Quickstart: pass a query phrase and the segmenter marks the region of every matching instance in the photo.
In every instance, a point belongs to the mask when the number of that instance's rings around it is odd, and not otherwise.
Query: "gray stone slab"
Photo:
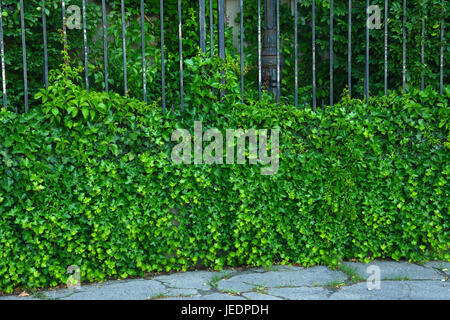
[[[220,280],[217,284],[217,288],[222,291],[226,291],[245,292],[252,291],[256,286],[250,283],[243,282],[246,280],[250,278],[255,278],[255,274],[249,274],[247,275],[240,275],[224,280]],[[264,274],[266,273],[261,273]],[[252,276],[254,277],[249,277]]]
[[[8,296],[0,296],[0,300],[33,300],[40,300],[32,295],[23,297],[25,296],[20,297],[19,295],[10,295]]]
[[[296,287],[294,288],[273,288],[268,290],[268,294],[286,299],[293,300],[320,300],[327,299],[330,291],[324,288],[318,287]]]
[[[198,291],[195,289],[177,289],[169,288],[169,289],[159,293],[157,295],[149,297],[150,299],[171,298],[184,298],[196,296],[200,296]]]
[[[343,272],[339,271],[331,270],[326,267],[320,266],[304,269],[299,269],[295,271],[272,271],[261,273],[241,274],[218,282],[218,289],[228,291],[247,292],[259,286],[263,286],[268,288],[279,287],[288,287],[311,286],[327,285],[332,282],[341,282],[347,280],[347,276]]]
[[[267,294],[263,294],[255,292],[246,292],[248,293],[244,293],[241,295],[248,299],[253,300],[282,300],[281,298],[273,296]]]
[[[342,287],[336,292],[330,295],[329,298],[331,300],[392,300],[409,299],[410,289],[406,283],[408,281],[381,281],[380,285],[380,289],[375,289],[369,290],[366,282],[358,283],[350,286]]]
[[[416,300],[450,300],[450,286],[449,281],[407,281],[407,285],[408,285],[410,289],[410,293],[409,298]]]
[[[231,295],[224,293],[212,293],[214,294],[210,294],[199,297],[193,297],[185,299],[183,300],[246,300],[243,297],[235,295]]]
[[[432,261],[434,262],[429,262],[425,264],[425,267],[430,268],[438,269],[441,271],[447,273],[445,274],[450,274],[450,262],[440,261]]]
[[[343,264],[353,269],[361,279],[366,279],[372,275],[374,272],[368,273],[368,267],[373,266],[378,266],[380,269],[381,280],[441,280],[443,277],[436,271],[430,268],[427,268],[419,265],[406,262],[380,261],[373,261],[369,263],[349,262],[344,262]]]
[[[215,279],[219,279],[223,277],[229,275],[233,275],[234,271],[215,272],[203,271],[196,271],[194,272],[186,272],[167,275],[158,276],[152,279],[159,281],[169,287],[176,288],[194,289],[203,290],[207,290],[211,289],[209,283]]]
[[[66,288],[62,293],[66,296],[57,296],[61,293],[56,290],[53,292],[47,292],[46,295],[50,298],[57,298],[64,300],[143,300],[156,295],[166,293],[167,291],[166,287],[160,283],[153,280],[138,279],[134,280],[108,281],[104,283],[93,285],[83,285],[79,291],[69,292],[68,296]]]
[[[450,300],[450,290],[448,281],[444,282],[435,280],[415,281],[391,281],[381,281],[379,289],[368,290],[367,283],[363,282],[347,287],[343,287],[331,295],[329,299],[336,300]]]

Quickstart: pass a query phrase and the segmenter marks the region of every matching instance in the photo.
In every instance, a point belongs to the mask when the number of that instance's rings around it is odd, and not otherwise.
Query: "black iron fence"
[[[280,0],[265,0],[263,5],[262,0],[257,0],[258,42],[258,80],[259,97],[261,98],[263,87],[263,77],[269,77],[269,90],[273,92],[277,102],[280,103],[281,89],[280,12]],[[207,54],[207,40],[206,11],[209,4],[209,20],[210,54],[214,54],[214,42],[215,22],[218,35],[217,45],[219,57],[225,58],[225,0],[208,0],[199,0],[199,46],[203,52]],[[312,18],[311,25],[312,41],[311,45],[312,67],[312,97],[311,106],[314,111],[317,107],[317,87],[316,70],[317,66],[316,31],[316,2],[312,0]],[[334,91],[334,22],[334,1],[330,0],[329,61],[329,102],[331,106],[335,102]],[[20,12],[22,47],[25,112],[29,111],[28,92],[26,29],[23,12],[27,9],[24,0],[20,0]],[[366,0],[366,20],[364,90],[364,98],[368,99],[370,95],[370,28],[369,24],[370,12],[370,1]],[[179,65],[180,109],[184,109],[183,58],[183,34],[182,1],[177,0],[178,15]],[[162,108],[166,111],[166,87],[164,37],[164,1],[160,0],[160,9],[161,80]],[[104,89],[109,92],[108,51],[108,35],[106,1],[101,0],[104,71]],[[294,35],[294,58],[295,74],[294,87],[295,107],[299,105],[298,74],[298,8],[299,0],[294,0],[294,24],[292,28]],[[241,100],[245,100],[244,83],[244,9],[244,0],[239,0],[240,20],[239,28],[240,36],[239,49],[240,59],[240,80]],[[84,79],[85,87],[89,90],[89,40],[87,35],[86,0],[82,0],[82,19],[84,66],[85,70]],[[142,46],[142,78],[143,100],[147,103],[147,87],[145,46],[146,46],[144,0],[140,0],[140,15]],[[384,94],[388,93],[388,69],[389,49],[388,45],[389,23],[389,0],[384,1]],[[407,52],[407,35],[405,27],[407,22],[407,0],[399,0],[403,6],[402,25],[402,89],[406,92]],[[3,18],[0,13],[0,46],[3,108],[8,109],[8,92],[6,83],[5,50]],[[352,0],[348,0],[348,38],[347,83],[350,95],[352,95],[352,10]],[[127,66],[126,26],[125,15],[126,9],[124,0],[121,1],[123,68],[123,91],[126,96],[128,91]],[[43,79],[46,88],[49,84],[49,68],[46,17],[46,0],[42,4],[43,55],[44,63]],[[445,41],[444,36],[445,16],[443,13],[440,29],[439,86],[442,95],[444,84],[444,53]],[[66,0],[61,0],[61,24],[66,45],[67,20],[66,13]],[[421,31],[421,49],[420,64],[425,65],[424,41],[425,35],[425,19],[423,15]],[[265,29],[262,31],[262,13],[264,9]],[[421,90],[425,85],[424,75],[421,74]],[[217,22],[214,21],[213,10],[217,10]],[[0,0],[0,11],[2,11],[2,4]]]

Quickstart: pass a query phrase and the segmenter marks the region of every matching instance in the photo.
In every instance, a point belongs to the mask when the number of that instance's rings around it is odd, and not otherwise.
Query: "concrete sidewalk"
[[[323,299],[330,300],[391,299],[396,300],[411,299],[450,300],[450,288],[448,279],[450,268],[450,262],[431,262],[424,265],[412,264],[404,262],[376,261],[368,264],[351,262],[342,263],[336,271],[323,266],[307,268],[292,266],[274,266],[268,269],[259,268],[233,269],[219,272],[195,271],[156,276],[143,279],[119,280],[82,286],[77,290],[65,289],[46,290],[24,293],[20,296],[1,296],[0,300],[22,299],[27,300],[51,299],[72,300],[124,300],[170,299],[211,300],[310,300]]]

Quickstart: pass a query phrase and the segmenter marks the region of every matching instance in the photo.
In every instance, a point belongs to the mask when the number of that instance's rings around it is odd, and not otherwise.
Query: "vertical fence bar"
[[[424,46],[425,36],[425,2],[426,1],[422,0],[422,18],[421,37],[421,64],[422,68],[421,73],[421,90],[424,91],[424,78],[425,58]]]
[[[7,109],[7,101],[6,82],[5,59],[4,53],[4,46],[3,27],[2,8],[2,4],[1,0],[0,1],[0,48],[1,64],[2,84],[2,94],[3,106],[6,111]]]
[[[205,0],[199,0],[199,29],[200,47],[202,52],[206,54],[206,28],[205,9]]]
[[[370,76],[369,71],[370,73],[369,66],[370,45],[369,22],[369,7],[370,5],[369,0],[366,0],[366,46],[365,67],[365,98],[366,102],[368,102],[370,89],[369,88],[370,84],[369,83]]]
[[[165,63],[164,42],[164,1],[160,0],[160,23],[161,53],[161,74],[162,80],[161,78],[162,96],[162,104],[163,112],[167,111],[166,110],[166,105],[165,84]]]
[[[219,53],[219,57],[221,58],[225,58],[225,26],[224,5],[224,0],[218,0],[218,37]]]
[[[402,47],[403,45],[402,52],[403,56],[402,61],[402,89],[403,93],[406,93],[406,0],[403,0],[403,15],[402,32],[403,36]]]
[[[141,21],[141,36],[142,58],[142,68],[143,94],[143,98],[144,102],[147,102],[147,83],[146,74],[147,70],[146,59],[146,47],[145,26],[145,17],[144,0],[140,0]]]
[[[123,65],[124,85],[124,95],[128,95],[127,80],[127,63],[126,38],[126,28],[125,9],[124,0],[121,0],[121,13],[122,33],[122,43],[123,61]]]
[[[213,25],[214,21],[213,8],[213,0],[210,0],[209,2],[210,28],[210,56],[212,57],[214,54],[214,32]]]
[[[47,1],[43,0],[42,7],[42,15],[43,35],[43,39],[44,59],[44,80],[45,88],[48,88],[48,53],[47,36],[46,15],[46,11],[45,13],[46,7],[46,2]]]
[[[63,27],[62,25],[63,38],[63,42],[64,50],[66,50],[67,44],[67,32],[66,27],[67,29],[66,16],[66,11],[65,0],[62,0],[62,19]]]
[[[385,96],[387,96],[388,84],[388,9],[388,0],[385,0],[385,5],[384,26],[384,92]]]
[[[107,36],[106,15],[106,7],[105,0],[102,0],[102,19],[103,39],[103,43],[104,59],[105,85],[105,91],[107,92],[109,91],[108,76],[108,62],[107,41]]]
[[[333,41],[334,25],[333,26],[334,20],[334,5],[333,0],[330,0],[330,106],[333,106],[334,102],[334,98],[333,95],[334,91],[333,80],[334,82],[333,75],[334,63],[333,58],[334,60],[334,54],[333,49],[334,51],[333,45],[334,45]]]
[[[240,74],[241,98],[241,102],[244,103],[244,29],[243,22],[244,18],[243,5],[243,0],[240,0]]]
[[[178,26],[179,46],[180,69],[180,104],[181,110],[183,113],[184,109],[184,85],[183,64],[183,51],[182,30],[182,13],[181,0],[178,0],[178,18],[179,22]]]
[[[222,59],[226,58],[225,57],[225,25],[224,4],[224,0],[217,0],[218,2],[218,37],[219,57]],[[220,92],[220,99],[222,99],[224,95],[224,91],[222,89]],[[225,78],[221,78],[221,82],[224,83]],[[221,72],[224,73],[224,71]]]
[[[295,72],[295,76],[294,74],[295,80],[294,88],[295,94],[294,92],[295,98],[295,107],[298,108],[298,0],[295,0],[294,3],[294,52],[295,58],[294,56]]]
[[[280,103],[281,89],[281,69],[280,62],[281,64],[280,57],[280,0],[276,0],[276,14],[277,38],[276,42],[277,52],[277,57],[276,55],[277,63],[277,101],[278,105]]]
[[[259,100],[261,100],[262,96],[262,49],[261,28],[261,0],[258,0],[258,14],[257,12],[258,18],[258,82]]]
[[[352,52],[351,54],[352,48],[352,0],[349,0],[348,3],[349,8],[348,9],[348,60],[348,87],[349,95],[351,98],[352,90],[352,81],[351,77],[352,71]]]
[[[441,29],[441,35],[440,60],[440,93],[442,96],[443,92],[444,70],[444,34],[445,14],[445,9],[443,5],[442,6],[442,10]]]
[[[85,75],[85,82],[86,90],[89,90],[89,75],[88,54],[87,33],[86,7],[86,0],[82,0],[83,20],[83,35],[84,55]]]
[[[313,100],[312,104],[313,108],[313,111],[316,111],[316,48],[315,21],[315,0],[312,0],[312,52],[312,75],[313,79],[312,90]]]
[[[28,99],[28,88],[27,71],[27,67],[26,46],[25,31],[24,10],[24,5],[23,0],[20,0],[20,12],[21,26],[22,48],[23,67],[24,87],[25,111],[26,112],[28,112],[29,108]]]

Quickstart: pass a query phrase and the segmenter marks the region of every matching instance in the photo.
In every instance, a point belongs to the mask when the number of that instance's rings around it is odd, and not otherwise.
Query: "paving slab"
[[[214,272],[204,271],[194,271],[190,272],[185,272],[168,275],[157,276],[151,279],[154,280],[159,281],[169,287],[176,288],[194,289],[203,290],[207,290],[211,289],[210,282],[215,279],[219,279],[223,277],[228,275],[232,275],[235,271]]]
[[[328,289],[320,287],[296,287],[294,288],[273,288],[268,290],[268,294],[274,296],[280,297],[284,299],[293,300],[322,300],[327,298],[330,293]]]
[[[273,296],[271,295],[254,292],[246,292],[248,293],[243,293],[242,296],[250,300],[284,300],[279,297]]]
[[[440,261],[432,261],[434,262],[429,262],[425,264],[425,267],[430,268],[437,269],[441,271],[441,272],[445,272],[448,275],[450,275],[450,262]]]
[[[374,261],[368,264],[349,262],[343,264],[352,269],[361,277],[365,279],[374,273],[367,273],[367,267],[378,266],[380,271],[380,289],[369,290],[366,280],[352,285],[344,272],[321,266],[306,268],[294,266],[277,266],[265,268],[232,269],[220,272],[206,271],[195,271],[161,275],[148,279],[134,279],[107,281],[102,283],[82,285],[79,289],[73,290],[66,288],[52,289],[28,292],[29,295],[0,296],[0,300],[41,300],[50,299],[73,300],[147,300],[151,299],[176,300],[283,300],[315,300],[319,299],[346,300],[400,300],[405,299],[450,300],[450,290],[447,270],[450,266],[448,262],[436,261],[421,265],[404,262],[382,261]]]
[[[321,266],[306,268],[300,268],[294,271],[271,271],[263,273],[258,273],[242,274],[234,276],[229,279],[222,280],[218,282],[218,289],[228,291],[247,292],[259,286],[263,286],[268,288],[279,287],[319,286],[321,285],[325,286],[333,282],[342,282],[348,279],[347,277],[343,272],[329,269],[329,268]]]
[[[405,262],[383,261],[373,261],[369,263],[351,262],[345,262],[342,264],[354,270],[361,279],[366,279],[375,273],[367,269],[373,265],[379,267],[381,280],[440,280],[444,277],[432,268],[428,268],[416,264]]]
[[[11,295],[9,296],[0,296],[0,300],[22,300],[40,300],[39,298],[32,296],[33,295],[23,297],[19,297],[19,295]]]
[[[449,281],[407,281],[407,285],[408,285],[410,289],[410,293],[409,298],[416,300],[450,300],[450,286]]]
[[[245,298],[240,296],[235,295],[231,295],[224,293],[211,293],[213,294],[209,294],[199,297],[192,297],[184,299],[182,300],[245,300]]]
[[[338,291],[330,295],[329,299],[334,300],[450,300],[450,293],[448,285],[448,282],[436,281],[392,281],[389,280],[380,282],[380,289],[375,289],[369,290],[366,282],[363,282],[349,286],[340,288]]]
[[[178,298],[178,297],[182,298],[196,296],[200,296],[199,292],[195,289],[177,289],[171,288],[167,289],[166,287],[166,289],[159,293],[155,295],[148,297],[149,299],[170,298]]]
[[[406,283],[406,281],[381,281],[380,285],[380,289],[375,289],[369,290],[366,282],[361,282],[350,286],[342,287],[337,291],[329,296],[329,300],[398,300],[409,299],[410,289]]]
[[[153,280],[138,279],[134,280],[108,281],[100,284],[92,285],[83,285],[80,290],[73,291],[69,290],[65,290],[61,292],[57,290],[53,292],[46,292],[45,295],[49,298],[56,298],[64,300],[96,300],[100,299],[105,300],[143,300],[156,295],[163,293],[167,291],[166,287],[160,283]]]

